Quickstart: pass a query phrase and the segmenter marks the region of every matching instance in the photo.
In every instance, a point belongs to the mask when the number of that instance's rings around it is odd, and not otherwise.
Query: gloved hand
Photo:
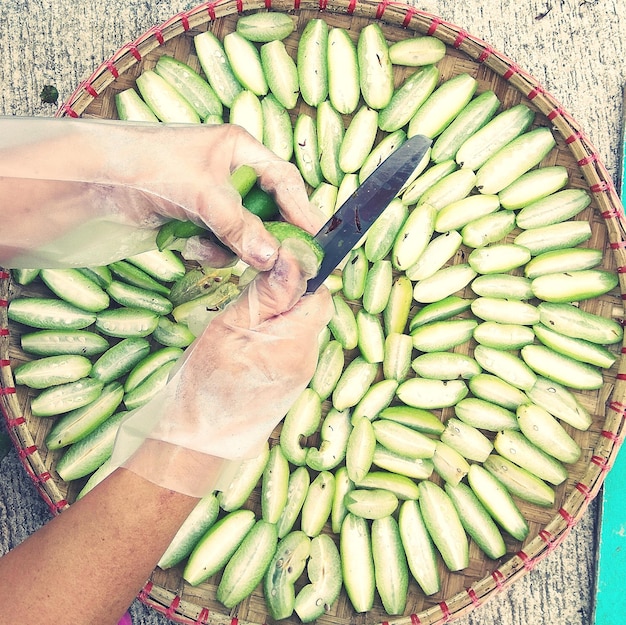
[[[275,427],[310,381],[316,365],[318,335],[331,318],[333,309],[329,291],[324,287],[303,297],[307,280],[315,274],[317,267],[314,257],[303,259],[301,249],[294,255],[286,241],[271,271],[260,273],[244,290],[240,296],[211,321],[201,336],[186,350],[181,364],[164,389],[152,401],[131,413],[120,427],[112,458],[113,466],[123,466],[164,487],[193,496],[201,497],[224,484],[242,459],[257,455]]]
[[[281,159],[258,142],[241,127],[230,125],[186,125],[146,124],[103,120],[0,117],[0,196],[7,208],[0,237],[0,264],[6,267],[57,267],[102,265],[154,248],[158,227],[168,219],[190,220],[207,227],[211,232],[194,246],[194,257],[214,267],[235,260],[225,248],[211,240],[212,235],[257,270],[268,270],[275,261],[278,245],[273,236],[269,235],[258,218],[242,207],[240,196],[229,182],[230,175],[239,165],[248,164],[256,171],[260,186],[273,195],[285,219],[314,234],[326,220],[310,206],[302,179],[295,166]]]

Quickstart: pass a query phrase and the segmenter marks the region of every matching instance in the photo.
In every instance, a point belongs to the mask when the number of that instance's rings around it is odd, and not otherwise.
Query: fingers
[[[224,311],[224,323],[235,327],[255,329],[268,320],[290,310],[295,305],[305,292],[307,281],[312,275],[297,259],[288,249],[280,248],[276,262],[271,270],[258,274],[254,280],[248,284],[241,296]]]
[[[313,293],[305,295],[288,312],[267,322],[272,324],[273,335],[292,336],[297,333],[301,336],[305,334],[304,340],[308,339],[312,340],[316,339],[321,331],[331,320],[334,310],[330,292],[326,287],[321,287]]]
[[[235,139],[233,154],[233,169],[245,163],[252,167],[257,175],[261,187],[273,196],[284,218],[312,234],[316,234],[326,221],[325,217],[315,208],[310,204],[304,182],[296,166],[282,159],[255,139],[248,133],[237,127],[233,127],[232,133]]]
[[[236,255],[248,264],[261,271],[265,271],[273,266],[278,248],[278,242],[265,228],[261,220],[243,207],[240,197],[233,188],[216,186],[199,201],[198,212],[200,216],[216,237],[234,251]]]
[[[257,173],[261,187],[273,196],[280,210],[282,216],[288,221],[300,227],[311,234],[315,234],[319,231],[326,221],[322,213],[309,202],[304,183],[298,170],[293,164],[281,160],[271,163],[265,163],[263,168],[259,168]]]
[[[290,310],[302,296],[306,289],[306,284],[310,274],[298,261],[296,257],[287,249],[281,249],[277,259],[271,271],[261,274],[249,285],[247,294],[249,318],[249,327],[253,328],[278,315]]]
[[[215,268],[227,267],[236,262],[237,256],[228,249],[217,242],[205,237],[195,236],[185,240],[185,244],[181,253],[184,259],[189,260],[194,260],[204,265],[208,265]]]

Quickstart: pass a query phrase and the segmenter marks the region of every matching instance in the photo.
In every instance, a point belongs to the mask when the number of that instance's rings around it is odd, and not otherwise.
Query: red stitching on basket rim
[[[98,97],[98,93],[92,85],[88,82],[84,83],[83,84],[83,89],[94,99]]]
[[[31,455],[37,451],[38,449],[36,445],[32,445],[27,447],[23,447],[18,450],[18,455],[23,461],[27,456]]]
[[[115,80],[119,77],[119,72],[113,61],[109,59],[105,62],[105,66],[109,71]]]
[[[605,220],[610,219],[619,218],[620,216],[620,212],[614,209],[612,210],[608,210],[601,213],[601,215]]]
[[[495,569],[492,573],[491,575],[495,582],[498,589],[502,590],[505,586],[505,579],[506,579],[504,575],[499,569]]]
[[[154,585],[152,581],[148,581],[144,586],[139,593],[138,597],[142,602],[146,602],[151,592]]]
[[[20,416],[16,418],[8,418],[4,421],[6,421],[7,428],[12,429],[13,429],[20,426],[25,424],[26,420],[24,416]]]
[[[16,391],[15,387],[10,386],[12,387],[1,387],[0,390],[0,396],[5,395],[15,394],[17,392]],[[2,335],[2,330],[4,330],[5,329],[0,329],[0,335]]]
[[[618,435],[612,432],[606,430],[602,430],[600,434],[603,437],[615,443],[620,444],[621,444],[622,440]]]
[[[608,459],[598,455],[593,455],[589,461],[594,464],[600,468],[604,472],[608,471],[610,467],[609,466]]]
[[[544,528],[537,534],[546,544],[548,553],[552,551],[557,547],[559,543],[556,537],[550,532]]]
[[[496,53],[495,49],[488,45],[485,45],[483,50],[477,60],[477,62],[482,63],[486,61],[489,57],[495,53]]]
[[[432,15],[431,22],[431,23],[427,31],[427,35],[433,35],[436,31],[438,27],[444,23],[440,18],[433,16]]]
[[[470,35],[466,30],[460,29],[457,36],[453,43],[453,47],[458,49],[462,44]]]
[[[516,64],[514,63],[510,63],[506,72],[502,75],[505,80],[510,80],[514,75],[522,73],[521,72],[520,67]]]
[[[574,523],[576,522],[574,516],[571,515],[566,509],[562,507],[560,508],[559,508],[558,512],[567,523],[567,527],[571,527],[576,524]]]
[[[7,328],[0,328],[0,336],[9,336],[9,329]]]
[[[547,114],[547,118],[551,121],[555,119],[556,117],[565,115],[564,114],[564,110],[561,106],[557,106],[551,111]]]
[[[0,271],[0,279],[9,279],[10,277],[10,272],[8,272],[4,270]]]
[[[442,601],[438,604],[442,612],[443,616],[442,624],[443,623],[448,623],[451,617],[451,612],[449,607],[445,601]]]
[[[471,600],[473,605],[476,607],[480,607],[482,604],[482,602],[475,591],[472,587],[467,587],[466,591]]]
[[[187,14],[185,13],[181,13],[180,16],[180,20],[184,31],[188,31],[190,28],[189,19]],[[211,9],[213,5],[209,5],[209,15],[211,15]],[[214,14],[211,19],[215,19],[215,18]]]
[[[626,248],[626,240],[620,240],[622,241],[612,242],[609,243],[609,247],[614,250],[620,249],[622,248]]]
[[[205,607],[203,607],[198,616],[196,621],[194,622],[198,625],[207,625],[210,615],[209,609]]]
[[[615,412],[621,413],[622,417],[626,416],[626,404],[617,401],[613,401],[609,404],[609,408]],[[626,347],[623,347],[622,350],[626,350]]]
[[[52,510],[57,513],[64,508],[69,505],[67,500],[63,499],[53,504],[55,510]]]
[[[8,300],[4,299],[0,299],[0,307],[7,307],[8,305]]]
[[[523,550],[519,550],[516,555],[522,560],[525,570],[529,571],[533,569],[536,563],[536,559],[529,557]]]
[[[6,366],[10,366],[10,364],[11,364],[9,359],[0,359],[0,367]]]
[[[164,36],[162,31],[160,27],[158,26],[153,26],[148,32],[154,36],[159,44],[159,45],[163,45],[165,42]]]
[[[582,139],[582,134],[577,130],[565,139],[565,144],[569,145],[573,143]]]
[[[596,184],[590,186],[590,190],[594,193],[602,193],[607,191],[611,189],[611,185],[608,181],[604,181],[604,180]],[[618,210],[614,214],[619,215],[620,214]]]
[[[390,3],[390,1],[388,0],[384,0],[378,4],[376,10],[376,19],[381,19],[387,7]]]
[[[49,471],[45,471],[35,476],[38,482],[43,483],[47,482],[48,481],[52,478],[51,474]]]
[[[588,485],[585,484],[581,482],[578,482],[575,486],[575,487],[584,497],[586,502],[590,502],[593,497],[591,490]]]
[[[168,618],[170,618],[176,615],[176,612],[180,604],[181,598],[179,595],[175,595],[170,604],[164,613]]]
[[[141,61],[142,60],[142,56],[135,42],[131,42],[125,46],[125,49],[128,50],[137,61]]]
[[[530,100],[532,100],[539,95],[545,95],[546,92],[543,86],[539,84],[535,84],[535,85],[527,95],[526,97]]]
[[[599,156],[598,153],[594,152],[592,153],[591,153],[585,157],[577,161],[577,165],[581,167],[590,164],[599,160]]]
[[[406,10],[405,17],[402,24],[403,27],[406,28],[408,27],[414,15],[416,15],[420,12],[411,6],[410,6],[406,8]],[[351,5],[352,7],[352,1],[351,3],[350,7]],[[353,3],[356,4],[356,2]]]
[[[421,625],[421,619],[414,613],[413,612],[410,616],[410,618],[412,625]]]

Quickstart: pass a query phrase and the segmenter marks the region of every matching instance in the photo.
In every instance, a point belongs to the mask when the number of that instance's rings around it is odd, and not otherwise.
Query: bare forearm
[[[116,471],[93,490],[0,560],[0,625],[13,625],[17,622],[47,624],[70,623],[75,625],[116,624],[143,585],[178,529],[198,500],[157,486],[124,469]]]
[[[160,137],[167,136],[171,131],[162,125],[150,126],[91,119],[27,118],[0,116],[0,166],[3,177],[110,184],[114,183],[125,184],[137,173],[133,169],[138,163],[119,158],[120,155],[139,155],[151,146],[153,151],[158,150],[161,142]]]

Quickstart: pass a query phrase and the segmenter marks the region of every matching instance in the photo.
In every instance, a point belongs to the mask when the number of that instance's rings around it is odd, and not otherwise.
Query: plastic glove
[[[168,219],[190,220],[207,227],[217,239],[250,265],[260,270],[268,270],[276,259],[278,243],[264,228],[261,221],[242,206],[240,197],[229,182],[230,173],[243,163],[253,167],[263,188],[273,195],[285,219],[314,234],[325,221],[310,205],[302,179],[295,166],[279,158],[240,127],[231,125],[186,125],[146,124],[103,120],[0,117],[0,193],[6,210],[0,235],[0,263],[7,267],[31,267],[35,268],[102,265],[154,248],[158,227]],[[208,234],[202,242],[194,241],[193,257],[215,267],[235,259]]]
[[[309,382],[314,372],[317,360],[319,333],[331,318],[333,309],[329,292],[324,286],[313,294],[302,297],[308,279],[315,274],[317,267],[314,258],[303,259],[300,249],[296,256],[287,246],[282,246],[272,271],[260,273],[244,290],[241,295],[212,320],[202,335],[186,351],[180,366],[157,397],[128,416],[120,428],[112,457],[113,465],[123,466],[164,487],[190,495],[200,497],[226,484],[242,459],[257,455],[275,427]]]

